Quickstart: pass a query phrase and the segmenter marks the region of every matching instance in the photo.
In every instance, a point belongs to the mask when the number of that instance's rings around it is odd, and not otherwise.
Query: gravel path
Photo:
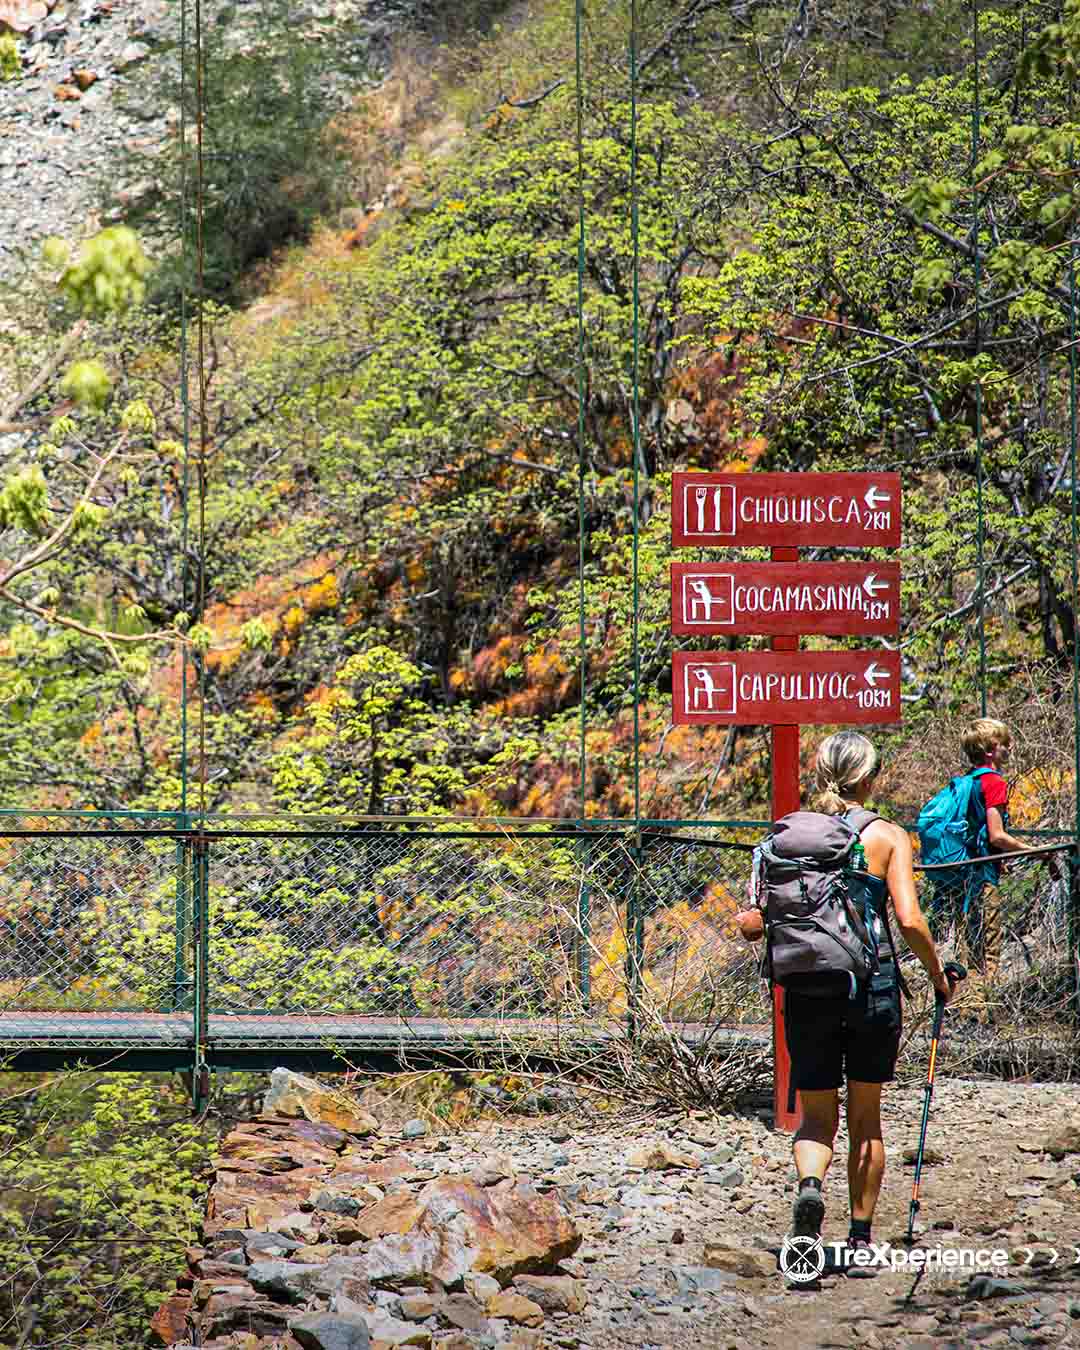
[[[1080,1243],[1080,1086],[944,1082],[936,1088],[928,1140],[932,1163],[923,1172],[922,1241],[929,1246],[1009,1250],[1012,1264],[989,1272],[993,1283],[970,1290],[971,1271],[941,1271],[925,1276],[910,1307],[903,1304],[913,1277],[887,1270],[871,1281],[829,1277],[814,1291],[786,1287],[769,1252],[787,1231],[794,1179],[789,1136],[773,1132],[759,1116],[672,1120],[660,1126],[575,1130],[531,1122],[502,1123],[452,1136],[428,1165],[443,1170],[464,1169],[500,1153],[542,1185],[559,1185],[586,1239],[565,1270],[588,1281],[589,1301],[583,1315],[564,1314],[535,1344],[613,1348],[857,1346],[919,1350],[952,1345],[1080,1345],[1080,1269],[1073,1246]],[[901,1156],[917,1143],[923,1093],[894,1088],[886,1104],[886,1143],[890,1159],[873,1239],[899,1243],[906,1228],[912,1169]],[[826,1187],[826,1239],[847,1235],[844,1137]],[[660,1169],[640,1165],[642,1148],[691,1159],[690,1165]],[[1051,1137],[1077,1151],[1052,1156],[1041,1147]],[[714,1248],[711,1259],[729,1270],[704,1265],[706,1244]],[[734,1273],[757,1266],[762,1273]]]

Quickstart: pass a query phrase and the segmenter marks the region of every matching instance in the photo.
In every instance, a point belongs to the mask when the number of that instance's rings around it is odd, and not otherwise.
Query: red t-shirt
[[[974,767],[979,768],[986,768],[990,771],[981,775],[975,780],[982,794],[984,803],[987,808],[995,807],[1003,811],[1008,801],[1008,787],[1003,777],[988,762]]]

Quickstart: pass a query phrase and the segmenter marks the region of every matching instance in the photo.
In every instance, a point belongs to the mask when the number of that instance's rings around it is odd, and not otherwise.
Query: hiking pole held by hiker
[[[945,995],[938,989],[935,994],[935,1009],[932,1032],[928,1072],[922,1116],[920,1137],[915,1162],[915,1170],[908,1226],[905,1243],[912,1246],[915,1217],[920,1208],[919,1193],[928,1124],[929,1111],[935,1078],[937,1051],[942,1030],[946,1001]],[[951,985],[966,979],[968,970],[957,962],[949,962],[943,967],[946,977]]]

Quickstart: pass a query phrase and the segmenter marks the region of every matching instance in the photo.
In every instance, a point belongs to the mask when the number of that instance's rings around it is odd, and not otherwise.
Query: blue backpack
[[[956,776],[922,807],[916,825],[921,845],[921,861],[924,866],[960,862],[987,852],[987,818],[983,794],[975,790],[977,779],[992,770],[980,767],[967,774]]]

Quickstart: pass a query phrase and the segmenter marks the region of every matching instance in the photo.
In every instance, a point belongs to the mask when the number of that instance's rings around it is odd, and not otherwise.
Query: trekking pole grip
[[[947,979],[952,983],[958,983],[966,979],[968,973],[966,968],[958,962],[951,961],[946,963],[943,969]],[[935,990],[935,1000],[939,1005],[943,1004],[944,998],[940,990]]]

